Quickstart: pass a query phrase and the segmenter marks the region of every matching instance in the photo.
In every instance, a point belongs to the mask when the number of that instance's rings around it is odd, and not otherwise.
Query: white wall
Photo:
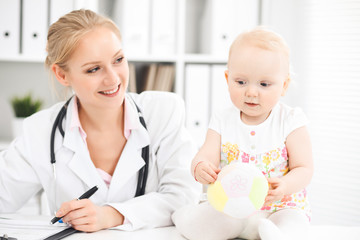
[[[52,86],[50,76],[43,63],[16,62],[0,62],[0,95],[2,99],[9,99],[15,94],[24,94],[31,91],[35,97],[41,97],[45,102],[45,107],[50,105],[56,100],[52,97],[51,88]]]
[[[13,115],[12,109],[10,104],[10,100],[15,94],[20,96],[31,91],[34,97],[43,99],[44,103],[44,107],[47,107],[58,101],[52,91],[52,84],[49,73],[45,68],[44,63],[18,62],[10,62],[0,61],[0,109],[1,113],[0,124],[0,139],[12,139],[11,130],[11,119]],[[58,87],[58,84],[54,86]]]

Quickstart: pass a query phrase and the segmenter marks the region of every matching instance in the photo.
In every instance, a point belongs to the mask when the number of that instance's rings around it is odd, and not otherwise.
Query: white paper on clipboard
[[[16,239],[21,240],[38,240],[43,239],[64,229],[69,226],[65,224],[58,223],[52,226],[50,223],[51,216],[42,216],[19,214],[0,214],[0,236],[6,234],[10,237],[18,238]]]

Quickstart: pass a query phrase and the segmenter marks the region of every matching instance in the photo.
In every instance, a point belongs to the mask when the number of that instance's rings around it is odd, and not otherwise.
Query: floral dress
[[[221,135],[221,159],[220,166],[222,167],[233,162],[241,162],[255,165],[262,173],[268,177],[280,177],[285,175],[289,172],[287,148],[285,144],[287,136],[294,130],[307,124],[308,121],[303,111],[298,108],[292,108],[282,103],[278,103],[274,108],[268,118],[262,123],[258,125],[247,125],[240,120],[240,111],[234,107],[228,108],[215,113],[211,119],[209,128],[213,129]],[[273,212],[287,208],[291,208],[303,210],[310,220],[311,212],[310,207],[308,202],[306,188],[301,191],[285,196],[280,200],[262,207],[262,211]]]

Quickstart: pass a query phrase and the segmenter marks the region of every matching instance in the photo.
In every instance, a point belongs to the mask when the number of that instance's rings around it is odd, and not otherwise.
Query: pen
[[[94,186],[94,187],[90,189],[83,194],[78,198],[76,199],[78,200],[90,198],[98,189],[98,186]],[[60,217],[55,217],[51,220],[51,224],[55,224],[57,222],[62,218]]]

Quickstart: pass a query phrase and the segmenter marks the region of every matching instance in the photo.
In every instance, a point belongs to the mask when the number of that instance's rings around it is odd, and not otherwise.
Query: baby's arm
[[[191,171],[193,175],[197,181],[203,184],[207,184],[212,183],[215,181],[220,170],[218,167],[220,163],[220,150],[221,138],[220,134],[210,128],[207,133],[205,141],[203,145],[198,152],[192,162],[191,167]]]
[[[286,141],[286,145],[289,158],[289,172],[284,176],[280,178],[269,178],[268,181],[270,185],[270,189],[266,198],[266,204],[282,199],[285,195],[289,195],[293,193],[297,192],[303,189],[310,183],[313,173],[313,165],[312,150],[310,138],[309,134],[305,126],[297,129],[290,133]]]

